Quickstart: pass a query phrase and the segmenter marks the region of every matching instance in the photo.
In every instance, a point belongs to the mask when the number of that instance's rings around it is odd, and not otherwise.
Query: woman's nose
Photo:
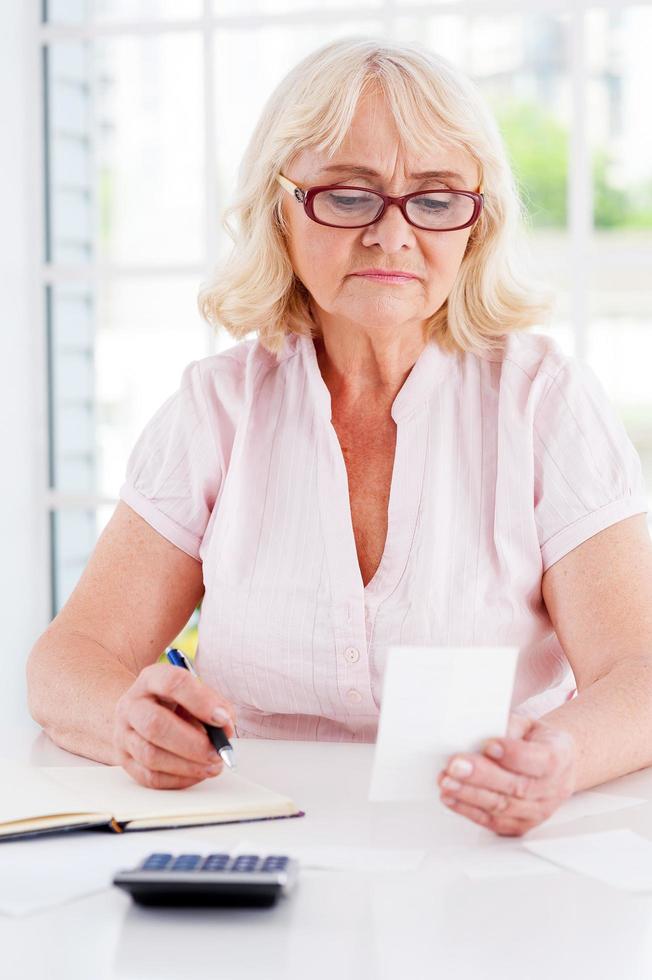
[[[380,218],[364,230],[363,244],[369,244],[375,240],[389,251],[393,251],[404,245],[414,245],[415,239],[414,230],[403,214],[398,204],[389,204]]]

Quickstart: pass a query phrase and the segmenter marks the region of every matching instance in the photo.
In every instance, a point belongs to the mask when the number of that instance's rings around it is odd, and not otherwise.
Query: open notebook
[[[146,788],[137,783],[120,766],[64,767],[31,767],[0,761],[0,839],[11,839],[62,830],[102,829],[116,832],[236,822],[305,815],[291,799],[246,779],[226,768],[217,776],[183,790],[162,790]]]

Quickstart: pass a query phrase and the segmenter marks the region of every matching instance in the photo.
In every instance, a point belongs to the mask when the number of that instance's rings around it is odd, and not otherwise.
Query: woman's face
[[[398,325],[419,327],[441,307],[453,286],[473,226],[452,232],[427,231],[408,224],[398,207],[388,207],[380,221],[364,228],[346,229],[322,226],[309,218],[300,202],[284,193],[282,204],[290,232],[288,247],[294,270],[311,295],[313,309],[323,329],[331,323],[353,322],[371,333],[389,329],[394,334]],[[370,188],[396,196],[419,190],[448,186],[453,189],[477,190],[479,179],[478,167],[467,153],[434,146],[427,159],[413,155],[406,157],[400,147],[398,132],[381,94],[373,92],[361,99],[345,140],[333,159],[312,149],[302,151],[283,173],[304,189],[317,184],[339,183]],[[354,275],[356,271],[369,267],[411,272],[419,278],[393,283]],[[413,179],[409,174],[437,170],[454,171],[459,177]],[[381,176],[360,176],[348,167],[332,169],[342,163],[372,169]]]

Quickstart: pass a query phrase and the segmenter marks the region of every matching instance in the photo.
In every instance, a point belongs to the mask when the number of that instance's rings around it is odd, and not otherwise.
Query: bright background
[[[241,156],[264,101],[290,65],[327,40],[356,33],[419,41],[450,59],[477,81],[498,118],[526,204],[537,275],[555,288],[556,308],[552,324],[539,327],[596,370],[638,449],[652,495],[652,58],[652,4],[502,0],[436,2],[293,0],[27,0],[0,9],[0,97],[3,168],[0,233],[0,335],[4,381],[0,395],[0,444],[4,474],[1,537],[4,547],[0,601],[5,636],[4,709],[18,721],[25,716],[24,663],[31,646],[65,602],[83,571],[99,534],[115,508],[128,454],[149,417],[177,387],[185,364],[235,343],[224,331],[217,337],[196,311],[197,288],[230,243],[220,225]],[[178,641],[192,651],[192,632]]]

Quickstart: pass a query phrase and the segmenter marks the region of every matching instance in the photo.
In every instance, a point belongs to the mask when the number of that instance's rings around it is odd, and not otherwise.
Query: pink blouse
[[[545,335],[529,332],[506,335],[502,350],[491,355],[449,354],[432,342],[423,349],[390,409],[397,431],[385,550],[373,579],[364,588],[356,553],[344,460],[331,417],[331,396],[322,378],[312,338],[289,335],[278,358],[253,339],[187,364],[178,389],[156,411],[133,447],[119,495],[160,534],[203,564],[204,585],[196,664],[201,677],[235,705],[238,737],[375,741],[388,645],[516,645],[520,648],[512,707],[537,718],[573,695],[574,678],[541,598],[543,572],[593,534],[649,507],[640,458],[593,371]]]

